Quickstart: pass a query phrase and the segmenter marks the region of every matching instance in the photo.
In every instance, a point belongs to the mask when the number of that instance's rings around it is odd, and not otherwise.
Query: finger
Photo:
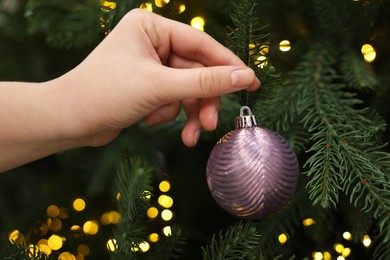
[[[179,56],[199,62],[207,66],[231,65],[238,66],[245,66],[245,63],[227,48],[207,34],[186,24],[171,20],[149,12],[143,11],[142,15],[150,15],[153,24],[143,24],[144,28],[156,49],[162,58],[167,51],[166,46],[172,52]]]
[[[253,70],[247,67],[221,66],[216,67],[183,69],[179,69],[165,68],[162,72],[160,67],[156,69],[156,73],[161,75],[165,80],[161,82],[160,87],[157,91],[159,91],[159,96],[164,95],[163,99],[165,99],[168,103],[177,100],[182,100],[194,98],[206,98],[219,96],[234,92],[242,89],[255,90],[260,86],[260,82],[256,77]],[[160,88],[165,90],[162,92]]]
[[[198,62],[184,58],[175,54],[176,53],[171,53],[167,63],[168,66],[174,68],[196,68],[205,67],[204,65]]]
[[[212,97],[214,98],[210,98],[201,100],[200,105],[199,118],[202,126],[205,130],[210,131],[214,130],[217,126],[218,120],[218,113],[220,109],[220,97]]]
[[[180,103],[178,102],[174,102],[163,106],[159,108],[154,111],[144,119],[145,123],[151,126],[152,125],[161,124],[169,122],[175,119],[177,116],[180,110]]]
[[[187,116],[187,120],[184,126],[181,134],[183,142],[186,146],[191,147],[195,146],[199,139],[200,134],[201,130],[201,123],[199,119],[199,104],[198,100],[194,99],[190,99],[192,100],[187,100],[183,101],[183,104],[184,110]]]

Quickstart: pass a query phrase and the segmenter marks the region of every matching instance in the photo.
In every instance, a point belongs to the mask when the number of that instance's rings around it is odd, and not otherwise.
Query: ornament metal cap
[[[252,114],[251,109],[247,106],[242,106],[240,110],[240,116],[235,118],[235,125],[236,129],[244,128],[249,127],[253,127],[258,125],[256,117]],[[247,115],[244,115],[244,111],[247,111]]]

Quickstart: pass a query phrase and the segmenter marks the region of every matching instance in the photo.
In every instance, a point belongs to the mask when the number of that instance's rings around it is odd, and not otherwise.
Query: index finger
[[[153,25],[145,28],[152,41],[153,45],[158,46],[159,50],[164,53],[158,53],[165,56],[170,51],[183,58],[201,63],[206,66],[219,66],[223,65],[242,66],[246,66],[246,64],[237,56],[227,48],[207,34],[186,24],[185,24],[150,13],[152,16]]]

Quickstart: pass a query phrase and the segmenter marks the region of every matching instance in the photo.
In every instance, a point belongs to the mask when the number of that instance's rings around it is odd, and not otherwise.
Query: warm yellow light
[[[50,255],[52,251],[51,250],[49,246],[48,245],[48,240],[46,239],[42,239],[38,241],[37,245],[38,247],[44,254],[49,255]]]
[[[343,257],[348,257],[351,253],[351,249],[349,248],[344,248],[341,254],[342,254]]]
[[[60,239],[62,238],[56,235],[53,235],[49,237],[48,242],[48,246],[49,246],[51,250],[58,250],[62,247],[63,243],[62,239]]]
[[[39,247],[31,244],[28,248],[29,252],[28,256],[32,259],[36,259],[34,258],[38,256],[39,248]]]
[[[165,180],[163,181],[161,181],[159,185],[159,188],[161,192],[167,192],[169,191],[171,186],[169,181]]]
[[[148,237],[150,242],[158,242],[159,238],[159,235],[157,233],[153,233],[148,236],[150,237]]]
[[[84,223],[83,228],[84,233],[90,235],[94,235],[98,232],[99,226],[98,227],[98,222],[94,220],[90,220],[92,221],[88,221]]]
[[[184,12],[186,9],[186,8],[185,4],[180,4],[178,13],[180,14]]]
[[[352,236],[350,232],[344,232],[343,234],[343,238],[349,241],[352,240]]]
[[[116,240],[114,239],[109,239],[106,244],[107,249],[111,252],[113,252],[117,250],[118,249],[118,245]]]
[[[282,40],[279,45],[279,49],[284,52],[286,52],[290,50],[291,50],[291,45],[290,41],[286,40]]]
[[[103,225],[115,224],[119,223],[120,219],[120,213],[116,211],[110,211],[105,213],[101,216],[100,221]]]
[[[56,217],[58,216],[60,212],[59,208],[55,205],[50,205],[47,209],[46,211],[48,216],[51,217]]]
[[[311,218],[307,218],[302,221],[304,222],[302,222],[305,227],[307,227],[315,224],[317,222],[313,221],[315,220]]]
[[[197,16],[192,19],[190,23],[192,27],[193,27],[199,30],[204,31],[204,29],[205,21],[203,17],[199,16]]]
[[[166,221],[168,221],[172,219],[173,215],[172,211],[168,209],[164,209],[166,210],[163,210],[161,214],[161,218]]]
[[[332,258],[331,254],[328,252],[324,252],[323,257],[324,260],[331,260]]]
[[[60,231],[62,228],[62,221],[58,218],[49,218],[47,221],[47,225],[51,231],[56,232]]]
[[[361,51],[363,55],[365,61],[369,63],[373,62],[375,60],[376,56],[376,52],[373,46],[369,44],[364,44],[361,49]]]
[[[76,232],[81,230],[81,227],[78,225],[73,225],[70,229],[71,231]]]
[[[150,244],[148,242],[144,241],[140,243],[139,246],[140,250],[143,252],[147,252],[150,248]]]
[[[165,226],[162,230],[163,234],[166,236],[171,236],[172,235],[172,231],[170,226]]]
[[[323,258],[323,254],[320,252],[313,252],[312,255],[314,260],[322,260]]]
[[[119,191],[116,196],[116,199],[119,201],[121,199],[121,195]]]
[[[155,5],[158,7],[163,7],[171,1],[167,0],[155,0]]]
[[[334,244],[334,247],[335,251],[341,254],[344,249],[344,246],[341,244],[338,243]]]
[[[90,249],[87,245],[83,244],[80,244],[77,248],[77,252],[83,256],[85,256],[89,255],[90,251]]]
[[[260,54],[263,55],[265,55],[269,53],[269,47],[264,45],[262,46],[261,46],[260,50]]]
[[[22,234],[18,231],[20,230],[12,230],[14,231],[10,232],[9,237],[8,235],[9,240],[12,244],[12,242],[18,243],[19,241],[22,236]]]
[[[287,234],[283,233],[278,236],[278,240],[280,244],[285,244],[287,242],[288,238]]]
[[[157,208],[155,207],[150,207],[147,211],[147,215],[150,219],[151,217],[152,219],[157,217],[159,212]]]
[[[160,195],[158,199],[158,203],[163,207],[165,208],[169,208],[172,207],[173,203],[173,199],[169,196],[164,194],[162,195]]]
[[[362,242],[365,247],[369,247],[370,246],[372,241],[371,242],[371,238],[367,235],[364,235],[363,240]]]
[[[76,257],[72,254],[68,252],[63,252],[59,255],[58,260],[76,260]]]
[[[78,198],[74,200],[73,204],[73,208],[77,211],[83,211],[85,209],[86,205],[85,201],[81,198]]]
[[[101,1],[101,4],[106,7],[111,9],[115,9],[116,7],[116,2],[106,1]]]
[[[148,2],[144,3],[140,5],[140,9],[143,9],[149,12],[153,12],[153,8],[152,3]]]
[[[145,190],[143,192],[144,199],[150,200],[152,195],[152,193],[150,191],[146,190]]]
[[[346,259],[342,256],[338,256],[337,259],[338,260],[344,260]]]

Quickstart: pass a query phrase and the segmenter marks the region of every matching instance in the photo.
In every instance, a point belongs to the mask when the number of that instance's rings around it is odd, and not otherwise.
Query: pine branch
[[[270,43],[268,40],[270,33],[267,31],[268,25],[261,21],[258,9],[258,1],[254,0],[245,0],[241,1],[231,1],[232,7],[231,18],[234,26],[233,28],[229,28],[231,32],[228,35],[229,48],[245,63],[254,70],[256,75],[262,83],[262,96],[264,99],[264,91],[269,89],[265,86],[271,86],[280,80],[280,75],[276,73],[275,69],[271,64],[268,55],[270,47]],[[252,95],[250,101],[248,93],[246,95],[247,101],[241,100],[242,104],[248,104],[259,98],[259,95]]]
[[[184,247],[186,243],[186,239],[181,236],[181,230],[179,226],[175,225],[171,227],[172,234],[169,236],[163,236],[155,246],[153,251],[148,255],[147,259],[153,260],[157,259],[162,260],[179,259],[184,253],[183,247]]]
[[[52,259],[52,257],[47,256],[47,255],[40,251],[38,247],[34,246],[29,248],[27,244],[22,244],[22,245],[15,243],[11,242],[13,243],[7,243],[0,251],[0,259],[5,260],[45,260]]]
[[[256,229],[250,222],[246,222],[240,221],[240,222],[228,228],[224,234],[221,230],[218,237],[218,241],[215,235],[213,236],[211,244],[205,248],[202,247],[202,254],[204,260],[226,260],[230,259],[235,260],[240,259],[244,259],[254,251],[258,242],[260,238],[256,231]]]
[[[125,149],[123,157],[123,162],[119,171],[118,172],[116,182],[119,194],[120,194],[119,207],[119,212],[121,216],[121,220],[116,226],[114,230],[114,235],[118,245],[118,249],[113,255],[114,258],[123,259],[128,259],[134,257],[137,253],[132,251],[131,248],[138,248],[140,243],[146,239],[146,229],[143,222],[146,214],[146,209],[148,205],[148,199],[147,197],[151,195],[152,188],[150,184],[152,170],[139,158],[132,157],[129,151]]]
[[[99,3],[92,1],[83,2],[75,1],[30,0],[26,7],[26,16],[28,20],[28,31],[31,35],[43,33],[46,37],[46,40],[48,44],[56,48],[66,49],[90,46],[98,41],[101,34],[100,31],[100,20],[101,11]]]

